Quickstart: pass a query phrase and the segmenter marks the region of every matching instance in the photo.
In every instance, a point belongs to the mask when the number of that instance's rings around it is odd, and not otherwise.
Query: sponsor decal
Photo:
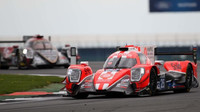
[[[98,90],[104,90],[108,88],[109,84],[109,83],[113,78],[117,72],[119,70],[107,70],[103,72],[102,72],[98,78],[97,83],[96,85],[95,83],[95,88]]]
[[[170,64],[173,69],[176,70],[181,70],[182,68],[180,62],[178,63],[172,63]]]
[[[106,74],[102,74],[100,77],[103,79],[107,79],[113,77],[113,74],[107,73]]]
[[[110,70],[112,71],[108,70],[103,72],[102,72],[100,76],[99,77],[97,82],[108,82],[114,77],[117,72],[117,70]]]

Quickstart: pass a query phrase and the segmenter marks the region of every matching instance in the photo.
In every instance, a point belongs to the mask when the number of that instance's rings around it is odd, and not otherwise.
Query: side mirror
[[[71,57],[70,61],[71,65],[73,65],[77,64],[76,55],[77,55],[76,52],[76,47],[71,47],[70,51]]]
[[[164,61],[162,60],[156,60],[155,63],[155,65],[163,65],[164,63]]]
[[[76,47],[71,47],[71,51],[70,49],[71,53],[71,56],[76,56]]]

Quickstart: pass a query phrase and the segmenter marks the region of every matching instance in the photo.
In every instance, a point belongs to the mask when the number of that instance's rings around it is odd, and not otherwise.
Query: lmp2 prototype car
[[[66,54],[67,52],[62,53],[57,50],[57,49],[53,47],[50,41],[44,38],[40,35],[35,35],[37,36],[26,36],[24,39],[24,41],[1,41],[0,43],[24,43],[24,48],[19,48],[19,46],[7,47],[0,47],[0,68],[3,69],[7,69],[11,66],[14,66],[20,68],[18,69],[23,68],[36,67],[41,68],[46,67],[61,66],[68,67],[70,64],[70,59],[69,54]]]
[[[150,95],[148,96],[154,95],[158,92],[163,91],[167,91],[171,90],[175,92],[189,92],[192,87],[198,87],[197,74],[196,49],[194,47],[193,52],[183,53],[175,53],[171,54],[162,52],[162,53],[155,52],[154,47],[140,47],[131,45],[127,45],[129,46],[122,47],[117,51],[109,56],[104,65],[102,69],[98,70],[94,75],[91,68],[88,64],[84,63],[77,65],[73,65],[69,66],[65,80],[62,82],[66,84],[65,88],[69,96],[76,98],[86,98],[90,94],[104,94],[106,95],[112,93],[122,93],[125,95]],[[191,62],[187,60],[185,61],[166,61],[164,64],[160,61],[154,61],[154,55],[193,55],[195,62]],[[159,67],[164,67],[166,71],[161,71]]]

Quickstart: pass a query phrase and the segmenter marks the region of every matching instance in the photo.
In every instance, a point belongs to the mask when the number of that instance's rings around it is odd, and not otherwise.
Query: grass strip
[[[59,77],[53,76],[38,76],[22,75],[18,75],[4,74],[0,74],[0,94],[7,94],[15,92],[26,91],[38,88],[42,88],[49,85],[50,84],[55,83],[59,83],[64,79]]]
[[[35,92],[39,91],[52,92],[59,92],[65,85],[64,84],[54,83],[52,84],[51,84],[42,88],[38,88],[30,90],[30,91],[34,92],[35,90]]]

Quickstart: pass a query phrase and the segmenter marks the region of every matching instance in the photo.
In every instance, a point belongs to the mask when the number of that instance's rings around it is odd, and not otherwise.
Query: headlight
[[[27,49],[23,49],[23,54],[27,54]]]
[[[29,58],[32,59],[34,54],[33,51],[34,50],[28,49],[23,49],[23,54],[27,57],[25,58]]]
[[[76,69],[68,69],[67,74],[68,78],[70,82],[75,82],[75,83],[80,81],[81,71],[82,70]]]
[[[131,81],[140,81],[141,77],[145,74],[145,69],[143,68],[133,68],[131,71]]]

